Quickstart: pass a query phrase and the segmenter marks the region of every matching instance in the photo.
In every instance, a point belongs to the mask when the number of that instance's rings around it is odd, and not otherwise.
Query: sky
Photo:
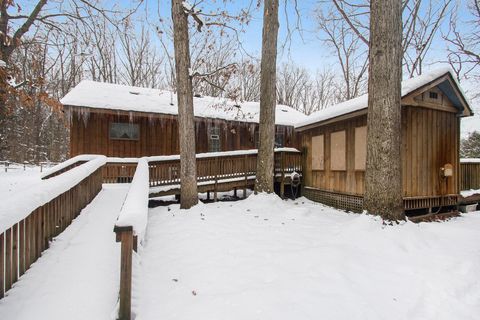
[[[331,1],[311,0],[297,0],[298,16],[293,4],[293,0],[280,1],[279,20],[280,24],[279,35],[279,49],[278,64],[291,60],[296,64],[305,68],[313,74],[318,70],[326,68],[339,70],[337,59],[332,54],[332,49],[321,41],[322,34],[317,28],[315,16],[316,11],[321,5],[325,9],[333,5]],[[243,27],[245,32],[240,34],[243,48],[251,55],[260,57],[263,16],[263,5],[252,11],[252,18],[248,25]],[[170,4],[172,0],[143,0],[135,15],[137,20],[145,20],[153,26],[158,24],[161,18],[167,23],[171,20]],[[200,2],[198,6],[204,13],[220,8],[232,12],[236,12],[251,5],[255,6],[257,0],[189,0],[192,4]],[[446,60],[447,50],[447,45],[438,32],[434,40],[425,65],[425,71],[438,65],[438,61]],[[139,0],[128,1],[128,0],[113,1],[103,0],[104,5],[113,8],[133,8]],[[474,0],[451,0],[461,5],[457,15],[459,22],[463,22],[468,21],[471,17],[466,7],[466,3]],[[301,31],[295,30],[291,38],[287,41],[287,24],[291,29],[295,29],[297,21],[301,26]],[[462,85],[468,95],[472,88],[476,88],[477,84],[464,81]],[[480,100],[473,106],[480,114]],[[440,32],[448,32],[446,22]],[[30,11],[29,6],[25,5],[23,10]],[[358,2],[362,0],[350,0],[350,2]],[[32,5],[35,1],[27,1]],[[434,3],[441,0],[432,0]]]

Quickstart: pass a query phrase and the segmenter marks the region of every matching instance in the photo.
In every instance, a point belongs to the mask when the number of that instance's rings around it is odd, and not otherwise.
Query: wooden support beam
[[[132,282],[132,269],[133,239],[133,231],[132,227],[127,227],[125,228],[115,228],[117,240],[121,242],[120,288],[119,299],[119,309],[118,320],[131,320],[131,304]]]
[[[6,229],[5,236],[5,292],[9,290],[11,288],[12,284],[12,251],[11,232],[11,228],[7,230]]]
[[[4,239],[4,233],[3,233],[1,234],[0,235],[0,299],[3,298],[4,294],[5,282],[5,275],[4,262],[5,258]]]
[[[12,284],[16,282],[18,279],[18,224],[15,224],[12,228],[12,253],[11,274]]]

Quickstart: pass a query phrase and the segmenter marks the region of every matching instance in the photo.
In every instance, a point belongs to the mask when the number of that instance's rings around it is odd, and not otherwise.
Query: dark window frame
[[[221,140],[220,127],[218,126],[210,126],[208,130],[208,148],[209,152],[221,152],[222,150]]]
[[[133,141],[139,141],[140,137],[140,125],[136,123],[122,122],[110,122],[109,125],[109,140]],[[115,126],[126,126],[126,125],[130,127],[135,128],[136,134],[134,131],[133,135],[127,137],[117,136],[112,136],[112,128]],[[129,134],[130,133],[124,130],[125,134]]]

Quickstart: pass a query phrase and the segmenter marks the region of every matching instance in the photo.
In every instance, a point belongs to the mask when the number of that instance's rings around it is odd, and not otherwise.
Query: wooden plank
[[[25,267],[24,271],[25,271],[30,267],[31,263],[31,251],[32,227],[31,229],[32,223],[32,214],[31,214],[26,218],[25,223]]]
[[[23,220],[19,222],[19,277],[23,275],[26,269],[25,268],[25,227],[26,219],[23,219]]]
[[[4,266],[5,260],[5,251],[4,242],[5,234],[1,232],[0,237],[0,299],[4,297],[5,279],[5,270]]]
[[[6,230],[5,235],[5,292],[9,290],[11,288],[12,284],[12,243],[11,228],[10,228]]]
[[[125,320],[129,320],[131,317],[131,303],[132,281],[132,262],[133,240],[133,231],[122,231],[120,235],[121,243],[121,252],[120,275],[120,294],[119,319]]]
[[[18,278],[18,224],[15,224],[12,228],[12,261],[11,274],[12,284],[16,282],[17,282]]]

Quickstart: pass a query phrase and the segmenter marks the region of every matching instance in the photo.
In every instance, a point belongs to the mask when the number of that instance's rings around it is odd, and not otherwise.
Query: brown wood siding
[[[366,116],[362,116],[320,127],[314,128],[303,133],[302,136],[302,146],[307,149],[306,157],[305,184],[308,186],[325,190],[355,194],[363,194],[364,190],[364,171],[358,171],[354,170],[355,164],[354,152],[355,146],[354,142],[355,128],[366,125]],[[346,130],[346,170],[338,171],[331,170],[331,158],[330,154],[331,140],[331,133],[336,131]],[[324,170],[311,170],[312,158],[311,142],[312,136],[316,136],[324,134]]]
[[[403,188],[405,197],[433,196],[451,194],[458,194],[459,174],[459,130],[460,120],[455,113],[425,108],[404,106],[402,110],[402,133],[402,140]],[[354,169],[355,165],[355,128],[366,125],[366,115],[349,119],[318,127],[302,132],[302,145],[307,152],[304,174],[306,186],[324,190],[359,195],[364,195],[364,171]],[[331,171],[330,154],[331,133],[340,130],[346,130],[347,165],[345,171]],[[325,157],[325,170],[312,170],[312,153],[311,142],[312,136],[322,135],[326,136],[324,149]],[[447,163],[452,164],[454,169],[453,177],[444,180],[440,176],[440,168]]]
[[[71,121],[70,148],[70,157],[82,154],[102,154],[112,157],[132,157],[179,154],[178,127],[176,116],[162,115],[149,116],[132,114],[102,112],[102,113],[91,112],[85,120],[82,115],[73,111]],[[195,118],[196,132],[196,153],[209,152],[208,127],[213,126],[220,127],[221,151],[255,149],[255,131],[258,131],[258,124],[234,121],[229,121],[201,118]],[[139,140],[115,140],[109,138],[109,127],[111,122],[131,122],[139,125]],[[293,128],[285,126],[284,135],[284,146],[289,147],[300,147],[300,141]],[[280,126],[276,126],[278,131]]]

